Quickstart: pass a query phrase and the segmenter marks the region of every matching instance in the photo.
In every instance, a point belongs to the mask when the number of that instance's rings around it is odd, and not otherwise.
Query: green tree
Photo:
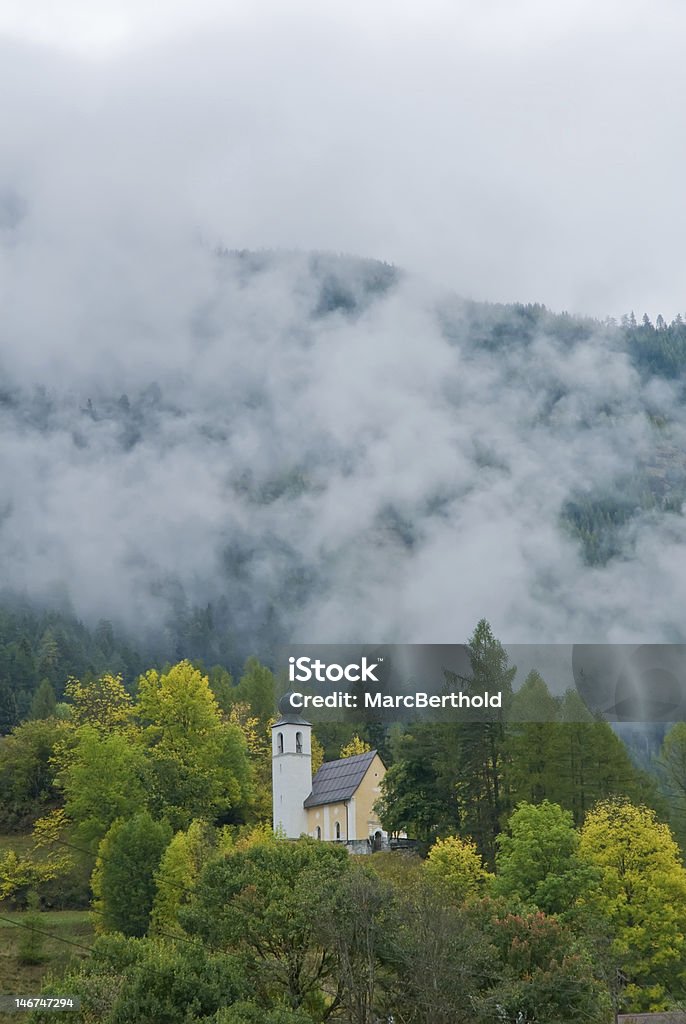
[[[38,663],[37,668],[39,676],[43,679],[47,679],[52,684],[58,684],[63,685],[65,680],[59,680],[58,676],[59,672],[60,654],[59,646],[53,630],[48,627],[41,638],[38,656]]]
[[[660,761],[666,772],[671,790],[676,797],[682,802],[686,801],[686,722],[680,722],[673,725],[667,733],[664,739],[661,750]]]
[[[0,803],[0,831],[25,830],[38,817],[59,801],[59,794],[54,782],[55,770],[51,760],[63,733],[63,726],[53,719],[40,719],[17,726],[10,735],[0,740],[0,792],[2,796]]]
[[[572,811],[576,825],[582,824],[588,810],[599,800],[615,796],[626,796],[632,800],[654,804],[657,799],[656,785],[634,766],[626,748],[607,722],[594,720],[575,691],[569,691],[563,699],[559,723],[551,728],[550,767],[546,788],[548,799]]]
[[[271,754],[271,730],[265,728],[246,702],[233,703],[226,722],[239,728],[245,741],[253,778],[252,817],[257,821],[272,821],[272,777]],[[315,770],[314,757],[312,768],[314,774]]]
[[[538,672],[531,671],[518,691],[513,694],[509,717],[507,745],[507,756],[509,763],[510,796],[513,804],[523,801],[534,803],[540,802],[547,796],[556,771],[555,755],[557,751],[555,723],[559,715],[559,701],[552,697],[545,682]]]
[[[73,857],[62,849],[55,850],[55,839],[63,825],[63,811],[55,810],[51,814],[35,823],[32,835],[33,849],[26,853],[18,854],[13,848],[0,855],[0,899],[28,900],[31,892],[40,890],[46,883],[59,879],[62,883],[65,875],[70,872],[73,866]]]
[[[128,936],[144,936],[147,931],[155,894],[155,875],[163,853],[170,839],[171,832],[167,825],[153,820],[148,812],[144,811],[127,820],[116,820],[100,843],[92,880],[93,892],[96,898],[95,908],[101,916],[96,926],[103,931],[119,931]]]
[[[411,1021],[415,1024],[475,1024],[475,1002],[481,993],[497,983],[500,967],[494,947],[485,936],[482,923],[446,901],[442,894],[431,886],[421,885],[409,891],[395,890],[395,926],[389,930],[390,960],[396,967],[387,983],[389,991],[384,1003],[385,1018]]]
[[[517,897],[526,903],[533,904],[547,913],[558,914],[571,911],[581,896],[589,891],[597,880],[595,872],[578,858],[579,837],[574,827],[572,812],[564,810],[558,805],[545,800],[539,805],[521,803],[508,820],[508,831],[498,835],[497,874],[496,890],[503,895]]]
[[[343,849],[304,838],[294,842],[272,838],[229,851],[222,859],[210,862],[203,871],[191,903],[179,910],[179,920],[189,934],[198,935],[213,948],[242,951],[247,955],[251,980],[261,999],[267,1001],[282,996],[291,1008],[305,1007],[316,1013],[322,1013],[323,987],[334,975],[335,959],[333,951],[322,944],[318,928],[321,908],[329,901],[350,866],[349,854]]]
[[[18,959],[20,964],[27,965],[37,965],[42,963],[46,960],[45,949],[45,929],[42,923],[40,911],[40,899],[36,891],[32,890],[27,898],[28,909],[22,916],[22,924],[25,930],[21,935],[18,948]]]
[[[183,931],[178,922],[178,908],[187,901],[189,891],[193,889],[204,866],[215,853],[216,837],[213,830],[202,820],[194,820],[186,831],[180,831],[176,833],[165,850],[155,877],[156,892],[152,911],[150,932],[154,935],[176,931],[183,935]]]
[[[462,834],[472,836],[488,864],[493,864],[495,856],[495,841],[510,806],[509,781],[506,776],[507,761],[506,750],[505,715],[509,711],[512,695],[512,682],[517,668],[509,666],[508,655],[484,619],[477,624],[469,643],[471,674],[470,679],[462,682],[462,690],[476,694],[502,692],[502,708],[480,713],[457,726],[457,758],[456,787],[460,813],[460,829]]]
[[[406,832],[412,837],[428,843],[439,835],[454,832],[459,822],[456,798],[456,772],[454,739],[455,731],[451,725],[415,723],[411,730],[397,739],[394,746],[395,758],[381,782],[381,793],[376,808],[385,829],[391,833]]]
[[[106,673],[94,680],[80,681],[72,678],[68,681],[65,691],[65,695],[72,706],[71,719],[76,726],[88,725],[104,733],[109,733],[115,730],[125,728],[131,721],[133,710],[133,701],[123,684],[122,677]]]
[[[138,1021],[147,1024],[208,1024],[218,1019],[214,1015],[227,1005],[248,998],[250,994],[244,973],[235,957],[207,952],[198,944],[166,942],[160,939],[132,938],[119,934],[107,934],[97,937],[91,955],[70,968],[65,977],[44,987],[43,994],[59,996],[67,991],[81,999],[82,1009],[78,1019],[86,1024],[131,1024]],[[52,1024],[54,1011],[37,1011],[31,1017],[40,1024]]]
[[[253,797],[251,771],[245,738],[237,725],[224,722],[206,677],[188,661],[183,661],[163,673],[151,670],[140,678],[136,711],[143,724],[145,739],[153,768],[154,778],[150,795],[150,805],[159,817],[167,816],[175,828],[186,828],[195,817],[213,820],[230,811],[244,813]]]
[[[318,931],[322,947],[332,950],[336,963],[335,971],[336,987],[334,1002],[328,1009],[337,1008],[349,1024],[372,1024],[382,1011],[382,992],[392,957],[389,937],[397,925],[391,884],[383,881],[365,862],[357,860],[339,879],[322,906],[318,919]]]
[[[600,883],[587,898],[607,921],[613,938],[612,949],[627,980],[626,1001],[632,1011],[666,1008],[670,998],[683,999],[686,994],[686,976],[684,966],[686,954],[686,871],[681,862],[679,851],[668,826],[659,822],[653,810],[617,799],[601,802],[588,814],[580,834],[579,855],[600,874]]]
[[[149,786],[149,775],[144,750],[125,734],[118,732],[104,734],[95,726],[88,724],[80,727],[75,734],[75,744],[60,759],[62,766],[57,775],[57,783],[64,794],[66,814],[74,821],[76,839],[94,849],[115,820],[132,816],[147,805]]]
[[[34,720],[50,718],[55,715],[56,709],[56,698],[54,688],[48,679],[44,678],[35,693],[31,703],[29,714],[29,718]]]
[[[228,715],[234,702],[234,683],[231,675],[222,665],[215,665],[209,670],[208,677],[210,687],[220,709],[224,713]]]
[[[154,742],[165,744],[169,749],[184,752],[187,748],[200,746],[204,738],[216,730],[221,723],[219,708],[210,687],[208,678],[188,660],[177,663],[162,674],[153,668],[140,677],[138,684],[136,711]]]
[[[9,659],[9,675],[16,689],[32,692],[37,681],[36,667],[33,649],[29,638],[24,634],[8,647]]]
[[[229,1001],[246,994],[245,976],[235,957],[212,954],[186,943],[175,948],[173,943],[147,940],[128,940],[139,942],[142,947],[134,969],[129,969],[123,977],[120,992],[109,1019],[112,1024],[130,1024],[135,1021],[147,1024],[188,1024],[192,1021],[207,1022],[215,1020],[214,1014]]]
[[[662,745],[658,762],[663,778],[663,787],[669,798],[669,819],[679,840],[682,851],[686,848],[686,723],[680,722],[672,726],[665,736]]]
[[[500,963],[498,981],[474,999],[475,1020],[481,1024],[497,1019],[545,1024],[582,1020],[603,1024],[608,1021],[610,1009],[609,998],[588,951],[561,922],[540,912],[528,913],[513,913],[485,902],[481,911],[476,907],[474,913],[481,916],[481,926],[497,952]]]
[[[233,702],[247,702],[253,713],[259,720],[263,728],[267,728],[274,714],[276,706],[276,692],[274,675],[268,668],[260,663],[257,658],[251,657],[246,662],[243,673],[233,695]]]

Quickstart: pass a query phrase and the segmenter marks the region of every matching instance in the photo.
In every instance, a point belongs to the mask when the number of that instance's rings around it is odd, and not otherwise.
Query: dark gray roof
[[[311,724],[303,718],[299,713],[297,709],[293,709],[290,703],[291,691],[282,696],[278,703],[278,707],[280,714],[280,719],[273,724],[272,729],[285,724],[292,724],[309,726]]]
[[[366,753],[323,764],[316,774],[313,780],[311,793],[304,802],[304,808],[345,801],[353,796],[376,754],[377,750],[372,750]]]
[[[290,713],[282,716],[272,725],[272,729],[273,729],[286,724],[291,724],[309,726],[312,724],[295,712]]]

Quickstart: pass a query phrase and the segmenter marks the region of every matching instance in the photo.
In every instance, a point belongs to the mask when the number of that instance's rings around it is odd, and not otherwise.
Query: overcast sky
[[[0,400],[0,462],[0,584],[36,593],[67,585],[78,613],[158,626],[172,582],[201,607],[225,591],[228,566],[234,602],[261,623],[293,578],[311,581],[304,603],[286,624],[295,640],[463,641],[483,614],[506,641],[683,641],[686,594],[686,518],[639,510],[622,533],[622,556],[590,568],[559,517],[570,497],[614,494],[647,468],[681,473],[686,414],[677,384],[641,378],[610,332],[592,330],[573,345],[544,330],[527,346],[491,351],[444,290],[496,301],[542,302],[554,309],[598,315],[686,313],[683,181],[686,8],[669,0],[604,2],[600,15],[587,0],[403,4],[258,0],[234,7],[214,1],[0,3]],[[276,257],[250,275],[244,260],[211,258],[214,244],[234,248],[320,249],[385,259],[411,271],[361,315],[313,316],[322,282],[305,256]],[[370,267],[335,261],[355,294]],[[450,334],[438,309],[453,311]]]
[[[59,252],[95,253],[95,240],[115,235],[126,246],[166,252],[192,235],[233,247],[318,248],[384,258],[472,297],[503,301],[541,301],[553,308],[598,315],[686,312],[686,205],[683,198],[686,139],[684,128],[686,6],[676,0],[448,0],[354,2],[183,0],[60,0],[0,3],[0,84],[3,112],[0,146],[0,194],[6,208],[26,203],[28,229],[44,248],[46,264]]]

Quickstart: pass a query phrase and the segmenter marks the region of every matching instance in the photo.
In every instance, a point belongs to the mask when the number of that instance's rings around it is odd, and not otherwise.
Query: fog
[[[0,570],[3,587],[49,601],[64,593],[88,622],[105,615],[135,630],[159,630],[176,604],[228,600],[237,631],[248,640],[275,616],[282,634],[301,641],[459,642],[483,615],[508,643],[677,640],[684,636],[684,519],[643,509],[623,528],[618,556],[591,566],[559,517],[570,496],[610,490],[663,446],[684,447],[684,414],[677,383],[640,376],[614,334],[597,324],[572,344],[543,329],[527,346],[484,345],[463,298],[533,302],[596,316],[683,311],[683,134],[675,130],[685,81],[678,26],[686,14],[673,2],[608,4],[601,15],[586,3],[538,4],[443,5],[332,9],[296,4],[286,13],[266,3],[223,11],[208,1],[188,6],[104,5],[97,16],[76,3],[67,4],[58,23],[36,1],[0,20],[0,83],[5,100],[0,171]],[[311,261],[312,250],[386,260],[396,272],[354,259]],[[355,307],[322,302],[333,276]],[[216,256],[217,247],[272,252],[269,257]],[[655,413],[670,423],[666,435],[653,426]]]
[[[676,0],[611,0],[599,6],[583,0],[456,3],[335,5],[259,0],[250,5],[206,0],[196,3],[111,0],[95,5],[69,0],[55,13],[45,0],[27,0],[0,10],[0,78],[4,98],[1,185],[16,187],[30,203],[32,227],[44,238],[47,285],[54,248],[93,252],[93,236],[106,237],[120,254],[111,272],[151,233],[170,261],[176,231],[198,232],[211,241],[237,248],[278,247],[348,252],[387,260],[476,299],[546,303],[552,308],[603,317],[630,311],[671,318],[682,309],[684,275],[682,177],[686,143],[679,128],[686,78],[681,46],[686,12]]]
[[[10,257],[16,275],[3,330],[23,340],[3,349],[2,447],[4,507],[0,554],[5,586],[45,598],[66,585],[75,610],[90,620],[103,615],[136,629],[160,626],[180,600],[202,605],[226,595],[238,634],[262,629],[270,614],[289,638],[306,642],[459,642],[483,615],[509,643],[667,640],[683,636],[684,519],[640,509],[622,531],[622,553],[599,567],[585,564],[579,543],[559,521],[569,496],[607,490],[666,442],[649,417],[657,409],[669,422],[669,445],[683,445],[684,418],[675,383],[639,375],[620,346],[621,334],[590,323],[575,344],[540,330],[528,344],[486,345],[472,306],[414,277],[375,263],[294,253],[221,256],[191,241],[157,265],[139,251],[116,280],[100,267],[92,270],[93,287],[81,291],[66,279],[49,304],[28,304],[35,259]],[[144,289],[132,280],[148,266]],[[62,344],[43,346],[58,330]]]

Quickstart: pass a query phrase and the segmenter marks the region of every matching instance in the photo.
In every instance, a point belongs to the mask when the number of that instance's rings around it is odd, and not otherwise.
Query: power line
[[[196,940],[184,935],[156,929],[154,936],[146,935],[145,938],[165,937],[174,941],[183,942],[210,952],[225,953],[225,949],[213,945],[209,945],[200,940]],[[8,918],[0,917],[3,920],[10,924],[32,930],[58,941],[64,942],[93,952],[94,947],[81,944],[34,928],[30,925],[21,923]],[[198,890],[164,878],[154,879],[157,886],[164,884],[177,889],[182,893],[193,895],[200,895]],[[60,839],[56,838],[51,840],[51,845],[58,844],[90,857],[94,856],[92,851]],[[88,908],[88,912],[102,917],[106,916],[105,912],[97,910],[92,906]],[[109,863],[112,859],[98,855],[102,862]]]
[[[22,928],[47,937],[76,947],[93,953],[95,947],[86,945],[70,939],[47,932],[25,923],[19,922],[0,915],[0,921],[4,921],[13,926]]]
[[[161,930],[156,928],[153,935],[146,935],[144,938],[153,939],[159,936],[164,936],[173,940],[183,942],[213,952],[227,952],[218,947],[205,944],[202,940],[195,940],[185,935],[181,935]],[[90,907],[88,912],[92,913],[98,916],[105,917],[107,916],[104,911],[100,911]]]
[[[21,928],[42,935],[55,941],[64,943],[86,951],[92,954],[96,951],[95,947],[46,931],[29,924],[0,915],[0,920],[10,925]],[[192,945],[209,952],[226,953],[225,949],[198,941],[185,936],[165,931],[158,931],[153,935],[140,936],[145,939],[154,940],[158,936],[162,936]],[[87,912],[101,916],[106,916],[104,912],[89,908]],[[132,936],[123,936],[127,938],[136,938]]]

